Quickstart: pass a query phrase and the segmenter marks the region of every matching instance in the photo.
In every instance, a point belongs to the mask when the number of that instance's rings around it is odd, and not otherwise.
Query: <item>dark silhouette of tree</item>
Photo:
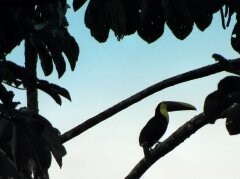
[[[38,90],[42,90],[54,99],[57,104],[62,105],[61,96],[71,100],[70,95],[66,89],[38,78],[36,68],[38,59],[45,76],[49,76],[55,67],[60,79],[66,71],[66,62],[70,63],[71,71],[75,69],[79,53],[79,48],[74,38],[68,33],[68,23],[65,15],[69,6],[65,0],[0,0],[0,111],[0,178],[29,179],[47,179],[52,157],[53,156],[61,168],[62,164],[62,158],[67,152],[62,144],[129,106],[154,93],[168,87],[223,71],[227,71],[239,75],[239,59],[227,60],[217,54],[213,56],[217,63],[213,65],[194,70],[163,81],[144,90],[101,113],[62,135],[49,121],[39,114],[38,103]],[[223,28],[228,27],[232,16],[236,14],[236,23],[232,32],[231,41],[233,49],[240,53],[240,1],[220,0],[161,0],[157,1],[151,0],[89,0],[87,6],[84,19],[86,27],[90,30],[91,35],[99,42],[106,42],[111,29],[119,41],[126,36],[136,33],[144,40],[149,43],[153,42],[161,37],[167,25],[177,39],[184,40],[192,31],[194,23],[201,32],[211,25],[214,12],[220,12]],[[231,85],[240,83],[239,77],[231,76],[219,82],[218,89],[207,97],[205,101],[204,112],[189,121],[165,141],[154,148],[150,154],[150,159],[143,158],[126,178],[138,178],[157,160],[173,149],[200,128],[220,118],[226,118],[226,126],[230,135],[240,134],[239,120],[239,85]],[[7,60],[7,55],[24,40],[25,43],[25,67],[18,65],[11,61]],[[19,89],[24,89],[27,93],[27,107],[18,108],[19,102],[14,101],[14,92],[7,89],[6,85]],[[73,7],[76,12],[88,1],[84,0],[73,0]]]

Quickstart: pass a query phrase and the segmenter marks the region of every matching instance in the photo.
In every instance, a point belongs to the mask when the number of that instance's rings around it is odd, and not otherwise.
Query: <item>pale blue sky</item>
[[[68,65],[68,72],[58,81],[56,72],[47,79],[68,89],[71,94],[72,102],[65,100],[60,108],[49,96],[40,92],[40,113],[51,121],[54,126],[60,129],[62,133],[72,128],[93,116],[145,88],[167,78],[190,70],[214,63],[211,57],[212,53],[219,53],[228,58],[235,58],[239,56],[231,47],[230,40],[234,17],[230,28],[224,31],[221,26],[220,15],[215,15],[213,25],[203,33],[196,29],[183,41],[177,40],[166,26],[164,35],[154,43],[148,44],[136,35],[129,36],[118,42],[112,32],[106,43],[101,44],[91,37],[90,33],[83,23],[84,8],[75,13],[70,9],[68,13],[69,30],[76,39],[80,47],[80,54],[76,69],[72,74]],[[63,160],[63,167],[60,171],[54,160],[50,172],[51,178],[64,179],[69,178],[80,179],[120,179],[125,177],[143,156],[142,148],[138,144],[138,136],[141,129],[154,114],[154,110],[158,103],[164,100],[176,100],[191,103],[197,107],[198,112],[179,112],[170,114],[170,124],[163,140],[188,120],[202,111],[204,99],[209,93],[216,89],[216,85],[220,79],[227,75],[227,72],[212,76],[176,86],[157,93],[132,106],[82,134],[65,144],[68,153]],[[160,160],[149,170],[144,174],[143,179],[154,179],[158,178],[171,179],[224,179],[228,178],[235,179],[239,178],[239,172],[240,166],[238,161],[240,148],[239,136],[229,136],[225,128],[225,120],[220,120],[214,125],[209,125],[200,130],[173,151]],[[23,65],[23,54],[21,46],[8,58]],[[25,102],[25,92],[18,92],[16,98]],[[39,68],[39,77],[43,79],[43,73]]]

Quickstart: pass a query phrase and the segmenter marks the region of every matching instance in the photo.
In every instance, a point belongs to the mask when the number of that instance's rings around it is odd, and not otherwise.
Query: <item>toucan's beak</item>
[[[169,112],[173,111],[188,110],[196,110],[196,108],[192,105],[187,103],[181,102],[169,101],[165,101],[165,102],[167,106],[167,111]]]

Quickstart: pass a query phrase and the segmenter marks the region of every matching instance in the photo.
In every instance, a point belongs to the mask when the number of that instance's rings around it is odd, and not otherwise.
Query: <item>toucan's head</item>
[[[168,101],[164,101],[160,103],[159,103],[156,109],[155,114],[155,115],[159,115],[160,114],[166,117],[167,119],[168,117],[168,112],[184,110],[196,110],[196,109],[193,105],[186,103],[182,102]]]

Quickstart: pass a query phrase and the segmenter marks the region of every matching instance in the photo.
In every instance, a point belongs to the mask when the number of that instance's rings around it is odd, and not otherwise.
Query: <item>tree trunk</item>
[[[37,70],[36,72],[37,64],[37,54],[35,50],[30,41],[31,40],[26,39],[25,42],[25,66],[26,68],[32,76],[36,79],[37,79]],[[38,113],[38,94],[37,90],[36,85],[32,86],[27,86],[27,106],[32,112],[37,113]],[[35,79],[35,85],[37,81]]]

